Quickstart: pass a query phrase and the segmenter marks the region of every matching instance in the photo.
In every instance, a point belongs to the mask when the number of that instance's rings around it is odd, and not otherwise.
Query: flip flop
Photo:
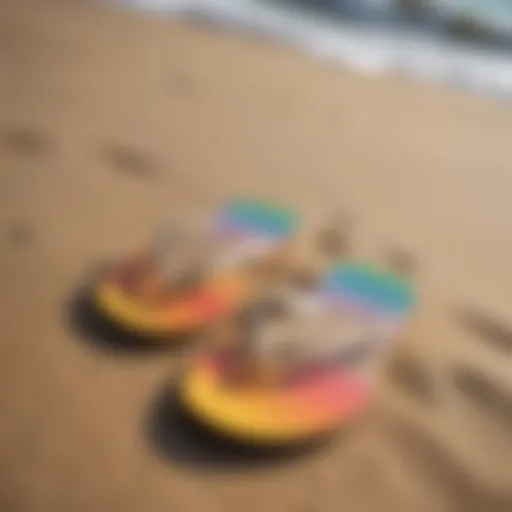
[[[250,307],[241,317],[243,338],[239,347],[209,346],[191,361],[178,388],[179,401],[187,415],[206,428],[236,442],[267,447],[280,447],[299,444],[334,433],[364,412],[370,403],[375,386],[375,361],[381,359],[403,328],[414,306],[415,292],[410,282],[392,272],[359,262],[346,262],[338,265],[326,273],[314,292],[297,294],[293,299],[285,298],[280,305],[293,311],[292,316],[265,303]],[[280,352],[283,357],[269,360],[269,356]]]
[[[161,340],[198,329],[227,316],[245,303],[257,289],[262,275],[254,270],[261,264],[267,264],[269,268],[286,255],[286,250],[297,231],[298,221],[294,212],[276,205],[261,201],[247,200],[235,200],[223,206],[213,217],[205,230],[195,231],[178,230],[164,233],[149,250],[114,264],[101,279],[95,291],[95,302],[101,314],[110,321],[129,332]]]

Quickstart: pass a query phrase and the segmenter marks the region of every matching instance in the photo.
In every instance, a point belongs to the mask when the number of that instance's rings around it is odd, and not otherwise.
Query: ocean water
[[[161,15],[184,16],[194,14],[223,25],[249,29],[293,44],[314,55],[367,74],[392,73],[418,80],[440,83],[505,100],[512,100],[512,0],[433,0],[429,3],[430,11],[421,22],[406,20],[401,12],[394,8],[391,0],[329,0],[313,2],[304,0],[291,1],[251,0],[109,0],[117,4]],[[491,45],[458,40],[447,36],[446,24],[461,14],[477,20],[495,33],[498,44]]]
[[[446,15],[451,15],[455,13],[466,13],[474,16],[484,23],[501,31],[510,33],[512,30],[512,0],[438,0],[434,2],[438,10]]]

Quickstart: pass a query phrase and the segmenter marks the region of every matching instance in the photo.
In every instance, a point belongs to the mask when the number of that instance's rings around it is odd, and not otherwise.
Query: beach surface
[[[110,511],[298,512],[363,511],[488,512],[511,511],[512,401],[511,353],[512,249],[510,192],[512,188],[512,111],[501,104],[460,93],[388,78],[365,77],[330,67],[271,42],[225,34],[209,28],[99,8],[87,2],[4,0],[0,12],[0,322],[0,509],[11,512]],[[285,464],[255,467],[238,457],[190,443],[183,432],[173,434],[159,415],[162,387],[179,373],[187,353],[141,354],[93,341],[72,300],[79,285],[96,265],[140,246],[161,219],[203,214],[232,194],[264,195],[299,208],[309,226],[339,207],[350,210],[357,221],[355,244],[361,257],[381,258],[394,249],[409,249],[417,258],[422,308],[407,340],[400,346],[368,416],[328,448]]]

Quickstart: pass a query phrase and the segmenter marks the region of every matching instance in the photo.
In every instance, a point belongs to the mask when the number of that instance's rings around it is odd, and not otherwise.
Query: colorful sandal
[[[399,334],[413,307],[415,295],[410,282],[395,273],[357,262],[340,264],[328,273],[314,292],[306,293],[280,293],[280,301],[267,301],[251,307],[241,317],[240,344],[228,347],[210,346],[192,360],[178,388],[179,400],[185,413],[204,427],[233,441],[260,446],[275,447],[299,444],[333,433],[357,417],[368,408],[375,386],[376,365]]]
[[[104,275],[95,292],[95,300],[101,314],[107,319],[128,331],[153,338],[163,339],[203,327],[228,315],[243,305],[255,293],[265,273],[286,259],[287,249],[296,232],[298,223],[294,212],[264,202],[239,200],[229,203],[214,216],[212,225],[205,231],[184,233],[177,231],[164,233],[150,250],[114,265]]]

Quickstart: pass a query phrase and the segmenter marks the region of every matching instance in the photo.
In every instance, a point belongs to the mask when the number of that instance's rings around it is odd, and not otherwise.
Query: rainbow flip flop
[[[179,400],[186,414],[202,426],[235,442],[267,447],[280,447],[301,444],[333,433],[361,414],[368,406],[375,384],[362,370],[358,363],[365,357],[379,351],[395,338],[411,311],[415,298],[411,285],[401,278],[368,265],[357,263],[344,263],[329,272],[317,293],[322,305],[342,314],[364,315],[386,328],[385,336],[354,358],[354,348],[361,348],[361,343],[338,346],[326,359],[313,359],[288,378],[274,385],[258,383],[231,384],[226,375],[232,361],[228,352],[222,349],[208,348],[192,362],[178,388]]]
[[[235,265],[222,268],[210,273],[194,288],[168,298],[155,304],[132,293],[126,284],[127,280],[138,260],[132,258],[113,266],[104,276],[95,291],[95,302],[99,311],[105,318],[126,331],[151,338],[162,339],[194,330],[205,326],[233,312],[250,298],[256,284],[248,274]],[[219,251],[227,241],[232,255],[233,246],[243,254],[251,254],[262,258],[280,252],[296,233],[298,223],[296,215],[292,212],[279,206],[259,201],[237,200],[227,204],[215,215],[212,222],[213,238],[219,245]]]

